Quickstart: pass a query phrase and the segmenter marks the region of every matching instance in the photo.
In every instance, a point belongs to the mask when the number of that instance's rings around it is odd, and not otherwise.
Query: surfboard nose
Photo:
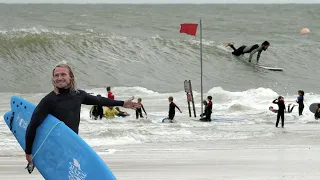
[[[8,111],[10,112],[5,113],[3,117],[5,122],[6,122],[7,126],[8,125],[10,124],[10,120],[12,115],[12,111]]]

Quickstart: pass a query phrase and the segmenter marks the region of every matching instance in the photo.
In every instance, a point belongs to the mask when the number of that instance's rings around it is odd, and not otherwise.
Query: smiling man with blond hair
[[[70,66],[65,62],[61,62],[55,66],[52,72],[52,77],[53,91],[51,92],[42,99],[37,106],[34,111],[27,129],[26,132],[26,149],[25,147],[26,158],[28,162],[28,167],[31,167],[33,171],[32,152],[32,148],[33,144],[36,134],[37,127],[39,127],[46,117],[50,114],[54,116],[58,119],[63,122],[71,129],[78,134],[80,119],[81,104],[91,105],[110,106],[122,106],[126,108],[138,108],[139,104],[132,102],[133,97],[125,101],[121,101],[113,100],[107,98],[94,96],[90,95],[84,91],[76,88],[76,82],[74,74]]]

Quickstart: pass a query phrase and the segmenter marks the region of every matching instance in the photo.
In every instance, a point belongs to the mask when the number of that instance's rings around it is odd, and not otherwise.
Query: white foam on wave
[[[115,99],[124,100],[132,96],[138,97],[142,97],[142,102],[148,114],[148,118],[135,120],[135,110],[119,108],[130,113],[130,117],[122,118],[117,118],[113,120],[91,120],[89,116],[90,106],[83,105],[81,112],[81,120],[79,134],[85,140],[92,146],[98,148],[102,148],[115,145],[134,144],[149,142],[177,142],[204,140],[225,139],[243,139],[258,136],[271,136],[275,134],[264,127],[273,128],[276,118],[276,114],[269,111],[267,107],[272,106],[277,108],[277,105],[272,104],[272,100],[278,97],[278,93],[269,88],[265,88],[249,89],[245,91],[237,92],[227,91],[220,87],[214,87],[204,94],[204,100],[210,94],[213,98],[213,112],[212,117],[246,118],[244,120],[214,121],[210,123],[205,123],[193,120],[199,119],[200,103],[200,92],[194,92],[197,117],[189,117],[186,99],[186,95],[183,91],[167,93],[161,93],[142,87],[112,87],[112,91],[115,95]],[[303,116],[298,117],[297,106],[292,113],[285,115],[285,123],[289,125],[294,124],[301,125],[314,123],[317,124],[313,117],[313,113],[309,112],[308,107],[312,102],[320,102],[320,96],[312,93],[305,93],[305,108]],[[2,119],[0,119],[0,136],[4,140],[0,146],[5,148],[1,150],[0,154],[20,153],[21,149],[10,132]],[[181,109],[184,113],[180,114],[176,109],[175,123],[161,123],[161,120],[168,115],[169,104],[168,99],[169,96],[174,96],[174,101]],[[18,94],[21,96],[35,103],[39,102],[46,93],[39,93],[35,94]],[[1,93],[0,96],[4,98],[8,102],[1,102],[0,109],[8,110],[10,93]],[[100,94],[107,97],[105,88],[96,88],[87,90],[95,95]],[[284,95],[285,103],[294,103],[298,95]]]

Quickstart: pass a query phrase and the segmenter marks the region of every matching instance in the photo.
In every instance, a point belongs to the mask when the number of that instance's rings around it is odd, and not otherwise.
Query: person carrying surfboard
[[[249,60],[250,63],[254,54],[258,52],[257,59],[257,61],[258,63],[262,50],[265,51],[266,51],[270,45],[271,44],[267,41],[264,41],[261,45],[255,44],[251,46],[241,45],[237,50],[234,46],[233,43],[229,43],[231,42],[226,43],[226,47],[231,47],[233,50],[232,54],[236,56],[238,56],[242,55],[246,53],[250,53]]]
[[[131,98],[125,101],[119,101],[97,96],[90,95],[84,91],[76,88],[76,83],[74,74],[70,66],[64,61],[59,63],[53,68],[52,73],[52,77],[53,91],[47,94],[39,103],[36,107],[33,113],[29,124],[26,130],[25,141],[25,153],[28,164],[27,168],[30,174],[33,171],[32,150],[33,143],[35,138],[37,129],[48,115],[50,114],[58,119],[63,122],[73,131],[78,134],[80,120],[81,104],[91,105],[112,106],[122,106],[126,108],[131,108],[133,109],[141,107],[138,103],[133,102],[134,97]]]

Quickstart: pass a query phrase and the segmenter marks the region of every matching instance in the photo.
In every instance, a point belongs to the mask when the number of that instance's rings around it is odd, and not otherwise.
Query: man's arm
[[[145,110],[143,105],[141,103],[141,107],[145,114],[146,116],[147,114]]]
[[[257,60],[260,58],[261,51],[262,51],[261,47],[257,47],[259,48],[252,50],[254,51],[251,51],[249,58],[249,62],[251,62],[252,56],[259,51],[258,57]]]
[[[257,55],[257,61],[258,63],[262,50],[260,50]]]
[[[114,100],[108,98],[102,97],[93,96],[88,94],[84,91],[80,91],[82,97],[84,95],[82,104],[91,105],[109,106],[122,106],[124,105],[124,101],[120,101]]]
[[[32,148],[36,133],[37,127],[41,125],[41,124],[48,115],[50,112],[50,106],[52,106],[52,105],[47,97],[46,97],[42,99],[35,109],[33,113],[29,124],[26,130],[25,140],[26,142],[25,149],[25,153],[28,154],[32,154]]]

